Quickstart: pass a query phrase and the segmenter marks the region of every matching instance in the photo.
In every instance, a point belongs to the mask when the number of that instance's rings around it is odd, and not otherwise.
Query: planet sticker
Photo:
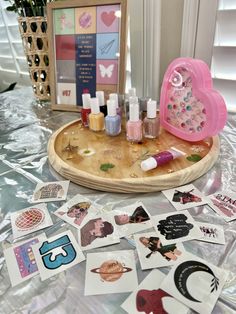
[[[132,269],[123,265],[119,262],[116,260],[109,260],[102,263],[102,264],[99,268],[95,268],[90,271],[94,273],[101,275],[99,276],[105,281],[109,282],[113,282],[121,278],[121,276],[125,273],[132,271]]]
[[[45,217],[44,212],[37,208],[30,208],[30,209],[25,211],[19,215],[16,219],[15,224],[19,229],[23,230],[27,230],[29,229],[37,226],[43,222],[44,218]]]

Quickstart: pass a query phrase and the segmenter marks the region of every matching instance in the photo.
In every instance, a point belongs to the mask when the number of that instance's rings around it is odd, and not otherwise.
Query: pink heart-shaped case
[[[227,109],[223,98],[217,91],[212,88],[212,78],[207,64],[200,60],[189,58],[177,58],[168,67],[164,77],[161,90],[160,107],[160,123],[166,130],[178,137],[188,141],[199,141],[209,136],[216,135],[225,125],[227,118]]]

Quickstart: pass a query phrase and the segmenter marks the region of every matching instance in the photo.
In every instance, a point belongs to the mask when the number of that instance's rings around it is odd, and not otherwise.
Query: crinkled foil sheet
[[[13,242],[9,216],[11,212],[30,206],[29,200],[37,182],[46,181],[63,180],[61,176],[52,169],[48,162],[47,153],[47,142],[53,132],[65,124],[78,118],[78,113],[51,111],[48,103],[38,104],[34,98],[30,87],[6,93],[0,95],[0,239],[1,243],[0,252],[0,313],[49,313],[62,314],[77,313],[86,314],[125,313],[120,306],[130,293],[125,293],[96,296],[84,296],[85,271],[86,261],[60,274],[42,282],[39,275],[13,288],[11,286],[3,253],[3,249]],[[226,246],[197,241],[184,242],[185,249],[220,267],[230,271],[230,276],[213,311],[214,314],[227,313],[236,313],[236,221],[228,223],[218,216],[207,206],[191,208],[190,213],[199,221],[219,224],[223,226],[225,232]],[[227,124],[220,135],[221,143],[220,157],[212,169],[206,174],[194,182],[195,186],[206,195],[211,194],[220,190],[236,192],[236,115],[229,114]],[[85,195],[110,209],[122,204],[126,205],[138,200],[143,202],[151,214],[165,213],[173,211],[173,207],[160,192],[143,194],[134,194],[126,195],[96,191],[71,183],[69,188],[68,199],[79,193]],[[139,282],[143,280],[149,272],[141,270],[136,251],[130,240],[122,239],[120,244],[98,249],[100,252],[124,249],[134,249]],[[52,214],[54,225],[46,230],[46,235],[50,236],[71,227]],[[48,203],[48,209],[52,212],[61,206],[63,202]],[[161,271],[168,272],[164,267]]]

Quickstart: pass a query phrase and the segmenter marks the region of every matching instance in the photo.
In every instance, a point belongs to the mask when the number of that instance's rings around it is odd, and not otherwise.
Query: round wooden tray
[[[126,193],[137,192],[149,192],[158,191],[175,187],[186,184],[196,179],[206,173],[213,165],[218,157],[220,145],[218,136],[199,142],[190,143],[180,139],[161,129],[159,139],[151,140],[145,139],[142,143],[136,144],[128,142],[126,139],[124,128],[120,135],[115,137],[109,137],[103,132],[93,132],[88,129],[83,127],[79,119],[62,127],[53,134],[50,139],[48,145],[48,151],[49,161],[54,169],[64,177],[77,184],[97,190]],[[175,147],[185,152],[186,156],[174,160],[153,170],[147,172],[143,172],[140,167],[141,161],[158,152],[169,149],[171,147]],[[202,159],[197,162],[189,161],[186,157],[193,154],[201,155]],[[101,165],[109,163],[115,167],[101,170]],[[85,150],[85,154],[81,153],[81,150]]]

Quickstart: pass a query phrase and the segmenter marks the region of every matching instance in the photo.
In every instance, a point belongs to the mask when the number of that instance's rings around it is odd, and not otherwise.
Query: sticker
[[[121,306],[123,309],[129,313],[136,314],[142,313],[149,314],[151,313],[156,314],[177,314],[175,313],[187,314],[189,310],[186,306],[181,303],[167,293],[160,289],[160,283],[164,280],[165,276],[161,271],[157,270],[152,270],[141,283],[130,295]]]
[[[85,260],[84,256],[71,231],[67,231],[52,237],[43,242],[41,242],[32,246],[34,255],[37,263],[41,279],[44,280],[49,278]]]
[[[207,242],[215,243],[220,244],[225,244],[225,239],[223,227],[219,226],[220,225],[211,224],[203,222],[196,222],[196,223],[199,227],[200,231],[202,232],[202,236],[199,240]]]
[[[119,53],[119,34],[117,33],[108,33],[106,34],[97,34],[97,49],[96,53],[97,59],[118,59]],[[112,72],[110,72],[110,77],[112,76]],[[114,67],[113,63],[110,67],[112,66],[114,69]]]
[[[130,250],[124,250],[122,251],[118,251],[95,253],[88,253],[87,256],[86,272],[85,289],[85,295],[96,295],[101,294],[126,292],[133,291],[138,285],[137,275],[135,263],[134,252]]]
[[[82,8],[76,8],[75,11],[75,22],[76,20],[75,26],[76,26],[75,30],[77,34],[91,34],[96,33],[96,8],[94,7],[84,7]]]
[[[151,222],[150,219],[150,215],[144,206],[141,202],[137,202],[133,204],[126,207],[122,207],[122,209],[118,210],[113,210],[112,213],[114,217],[118,232],[119,232],[121,238],[122,237],[127,236],[153,227]]]
[[[61,207],[57,209],[54,213],[57,216],[78,229],[80,229],[82,225],[86,223],[87,221],[96,216],[100,213],[102,206],[101,206],[97,204],[96,205],[90,200],[89,199],[79,194],[75,196]]]
[[[118,83],[118,61],[116,60],[97,60],[96,65],[97,65],[96,70],[96,80],[97,84],[112,85],[114,85]]]
[[[46,237],[43,233],[39,236],[14,245],[4,250],[4,254],[7,266],[10,279],[12,286],[15,286],[22,282],[23,282],[33,277],[38,274],[38,269],[34,255],[32,249],[32,245],[42,241],[46,240]]]
[[[208,203],[209,202],[207,198],[197,189],[196,189],[194,185],[190,184],[188,185],[187,185],[176,188],[163,191],[162,192],[170,202],[176,209],[177,210],[181,210],[203,205]]]
[[[169,213],[160,215],[153,216],[152,219],[153,223],[158,235],[157,235],[160,239],[163,245],[177,243],[195,239],[198,239],[202,237],[202,234],[194,220],[187,210],[180,213],[172,213],[174,214]]]
[[[231,193],[220,192],[208,196],[210,203],[208,204],[216,213],[222,217],[228,222],[233,220],[236,219],[236,200],[235,195],[231,194]]]
[[[83,251],[84,250],[89,250],[89,249],[101,247],[117,243],[121,242],[120,241],[119,235],[116,230],[116,227],[113,216],[103,215],[90,220],[78,231],[78,235],[79,243]]]
[[[108,6],[98,6],[97,9],[97,32],[100,33],[111,33],[118,32],[119,30],[119,18],[121,13],[120,9],[120,5],[112,5]]]
[[[11,213],[11,221],[13,236],[14,239],[24,236],[52,225],[53,223],[50,216],[49,212],[48,212],[46,204],[37,204],[37,205],[23,209],[19,211]]]
[[[30,202],[34,203],[41,202],[41,201],[45,202],[58,201],[65,200],[67,196],[67,193],[70,181],[58,181],[56,182],[38,183],[33,194],[32,201]]]
[[[201,314],[210,314],[212,311],[224,285],[228,276],[228,272],[215,266],[200,258],[187,252],[186,255],[179,259],[179,263],[173,266],[172,268],[161,284],[160,288],[174,297],[187,306]]]
[[[138,234],[134,235],[134,238],[136,245],[141,266],[142,270],[153,268],[163,267],[170,266],[178,262],[178,258],[185,252],[183,245],[181,243],[175,244],[162,245],[160,239],[154,231],[150,233],[146,233]]]
[[[58,104],[71,105],[75,103],[76,101],[76,84],[74,83],[58,83],[57,86],[57,102]],[[59,72],[58,73],[59,75]]]
[[[68,8],[70,9],[61,9],[53,10],[54,26],[55,30],[55,34],[59,34],[63,35],[68,34],[74,34],[75,30],[74,19],[75,21],[74,13],[74,9],[72,8]]]

